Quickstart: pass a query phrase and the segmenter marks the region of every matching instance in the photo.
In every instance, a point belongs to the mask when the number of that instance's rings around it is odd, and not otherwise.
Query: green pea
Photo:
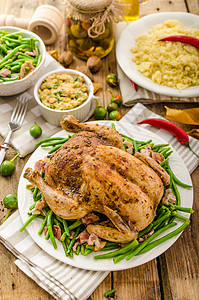
[[[34,125],[30,128],[29,132],[32,137],[37,138],[41,136],[42,132],[42,128],[38,125],[37,124],[35,121],[35,125]]]

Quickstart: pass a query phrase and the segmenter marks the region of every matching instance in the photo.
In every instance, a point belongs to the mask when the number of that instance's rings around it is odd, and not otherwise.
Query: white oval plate
[[[41,219],[35,219],[27,228],[28,233],[32,238],[42,249],[55,258],[70,265],[84,269],[99,271],[112,271],[126,269],[138,266],[147,262],[157,257],[169,248],[177,239],[179,235],[172,238],[148,252],[135,257],[129,261],[123,260],[116,264],[114,264],[112,259],[100,260],[94,260],[92,256],[97,255],[92,253],[88,256],[78,255],[74,255],[73,259],[66,257],[61,242],[56,240],[58,247],[55,251],[50,240],[45,240],[44,235],[40,236],[38,235],[38,231],[41,225],[42,221]],[[34,167],[34,163],[45,156],[49,150],[44,148],[39,147],[32,155],[25,166],[19,182],[18,193],[18,202],[19,210],[23,223],[28,219],[27,211],[29,211],[29,207],[33,204],[32,193],[25,188],[28,182],[23,176],[24,172],[27,167]],[[158,136],[138,126],[123,122],[115,122],[116,128],[120,132],[138,140],[147,140],[151,138],[155,144],[161,144],[166,142]],[[183,161],[173,148],[173,152],[170,158],[170,166],[180,180],[188,184],[192,184],[188,171]],[[193,194],[192,189],[184,189],[179,187],[179,191],[181,196],[181,202],[182,206],[192,207],[193,199]],[[54,136],[68,137],[68,133],[62,130]],[[98,123],[104,125],[111,126],[112,121],[99,121],[93,123]],[[183,222],[176,221],[178,224],[163,234],[164,235],[180,226]],[[181,214],[187,217],[189,214]]]
[[[199,96],[199,86],[190,87],[184,90],[180,90],[173,88],[161,85],[159,85],[148,78],[136,69],[136,63],[132,61],[132,55],[131,48],[136,44],[135,39],[141,34],[148,33],[148,30],[154,26],[163,22],[169,19],[173,19],[177,20],[183,24],[185,28],[193,29],[194,28],[199,29],[199,16],[193,14],[180,12],[166,12],[164,13],[159,13],[148,15],[136,21],[131,22],[124,30],[121,34],[116,46],[116,54],[117,60],[121,68],[126,75],[137,84],[142,87],[146,89],[155,93],[169,96],[186,97],[192,97]]]

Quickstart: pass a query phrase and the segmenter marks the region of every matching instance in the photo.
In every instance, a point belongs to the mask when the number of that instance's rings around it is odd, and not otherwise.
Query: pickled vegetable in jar
[[[92,2],[88,1],[80,0],[67,0],[66,4],[67,26],[67,31],[68,47],[71,52],[76,56],[82,59],[86,60],[92,56],[104,57],[110,53],[114,45],[113,22],[119,22],[123,13],[122,6],[117,0],[92,0]]]

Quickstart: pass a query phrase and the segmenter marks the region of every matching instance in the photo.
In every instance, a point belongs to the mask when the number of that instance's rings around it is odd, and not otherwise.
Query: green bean
[[[53,153],[61,147],[63,145],[56,145],[58,146],[54,146],[48,153],[48,154],[52,154]]]
[[[43,232],[45,225],[46,225],[49,212],[50,211],[48,211],[44,219],[40,228],[38,232],[38,235],[41,235]]]
[[[173,152],[174,151],[170,151],[168,152],[164,155],[165,159],[170,156]]]
[[[159,151],[159,153],[163,155],[167,153],[171,148],[172,147],[169,147],[165,148]]]
[[[70,231],[75,228],[79,227],[82,223],[82,221],[80,220],[78,220],[73,223],[73,224],[68,227],[69,231]]]
[[[52,243],[55,250],[57,247],[57,246],[53,232],[52,223],[52,216],[53,212],[51,211],[50,211],[47,218],[47,224],[48,230],[50,237]]]
[[[186,184],[180,181],[175,175],[172,171],[169,165],[168,167],[169,169],[172,174],[173,179],[177,185],[181,186],[185,188],[193,188],[193,186]]]
[[[111,123],[112,128],[116,130],[115,124],[113,123]]]
[[[69,246],[68,244],[68,248],[67,253],[70,253],[70,251],[72,248],[72,247],[74,244],[76,238],[79,233],[80,229],[80,225],[76,230],[76,231],[72,239],[71,240]]]
[[[123,254],[127,252],[131,249],[131,250],[135,248],[138,244],[138,241],[136,240],[134,240],[126,246],[115,251],[108,253],[100,255],[94,256],[94,259],[105,259],[112,258],[119,255]]]
[[[21,68],[21,65],[18,65],[11,67],[11,71],[15,71]]]
[[[122,260],[130,254],[131,254],[132,251],[130,249],[129,251],[123,254],[117,256],[113,258],[113,260],[114,264],[115,264]]]
[[[119,245],[115,246],[117,245],[112,245],[114,246],[110,246],[106,247],[106,246],[99,250],[102,251],[107,251],[117,249],[119,248]]]
[[[85,246],[86,245],[82,244],[81,245],[80,251],[83,256],[85,251]]]
[[[127,146],[123,143],[125,153],[126,151],[127,153],[126,147]]]
[[[138,152],[137,142],[134,140],[133,139],[134,152],[134,153]]]
[[[38,67],[42,60],[42,55],[40,55],[39,54],[37,63],[36,67]]]
[[[148,143],[144,145],[138,147],[138,151],[140,151],[140,150],[145,148],[149,146],[153,146],[155,144],[152,143]]]
[[[43,143],[50,141],[58,140],[62,140],[65,138],[59,137],[56,137],[52,138],[48,138],[41,140],[35,144],[37,145],[35,146],[38,146],[42,144]]]
[[[179,219],[185,221],[189,219],[185,217],[178,214],[177,212],[173,211],[171,215],[172,216],[173,216]]]
[[[31,210],[35,208],[36,203],[32,204],[29,208],[29,210]]]
[[[167,225],[166,226],[161,228],[155,232],[154,233],[154,234],[147,238],[145,241],[138,245],[138,246],[132,253],[128,255],[126,259],[127,261],[131,259],[132,257],[136,255],[148,244],[157,236],[161,233],[170,228],[176,225],[178,223],[173,223],[175,222],[171,223]]]
[[[169,144],[158,144],[154,146],[153,151],[157,152],[156,151],[156,149],[158,149],[164,147],[169,146]]]
[[[164,167],[166,165],[167,167],[169,158],[167,157],[165,160],[160,163],[160,166]]]
[[[66,138],[62,140],[49,143],[43,144],[40,146],[43,147],[53,146],[57,145],[62,144],[69,140],[70,138],[71,137],[67,138]]]
[[[113,289],[104,293],[104,297],[106,297],[106,298],[110,296],[108,295],[114,294],[116,291],[116,289]]]
[[[175,203],[176,205],[180,205],[181,201],[180,195],[177,187],[173,179],[172,184],[173,190],[176,197],[176,202]]]
[[[68,227],[66,220],[64,220],[62,221],[64,228],[64,232],[61,237],[60,240],[63,241],[64,241],[67,236],[71,236],[70,235]]]
[[[183,230],[189,225],[190,221],[188,218],[183,225],[182,225],[178,228],[170,233],[169,233],[161,238],[149,244],[141,250],[138,254],[141,254],[146,252],[157,246],[178,234]],[[175,224],[177,223],[172,223]]]
[[[78,245],[75,253],[77,255],[79,255],[80,251],[80,247],[82,246]]]
[[[169,210],[166,214],[165,214],[160,218],[153,222],[152,221],[153,225],[153,228],[154,230],[165,220],[169,218],[171,214]]]
[[[35,186],[33,194],[33,199],[36,203],[36,197],[38,193],[39,190],[37,186]]]
[[[49,231],[48,230],[45,237],[45,238],[47,241],[50,237]]]
[[[38,217],[38,214],[33,214],[35,215],[31,215],[30,217],[23,225],[20,229],[19,231],[22,232],[31,222],[33,220]]]
[[[93,252],[93,250],[89,249],[88,249],[84,252],[84,256],[86,256]]]
[[[150,224],[146,227],[146,228],[139,232],[138,237],[138,238],[144,235],[149,232],[152,228],[153,227],[153,223],[152,223]]]
[[[6,78],[1,78],[1,79],[3,82],[7,82],[14,81],[19,79],[19,77],[10,78],[4,77]]]
[[[0,45],[0,48],[3,52],[7,54],[7,49],[2,45]]]
[[[173,204],[170,205],[172,206],[177,210],[192,214],[194,211],[192,208],[184,207],[183,207]]]
[[[15,48],[1,60],[0,65],[0,69],[2,65],[2,64],[9,59],[15,54],[17,53],[20,48],[24,48],[24,45],[19,45],[21,46],[18,46]]]
[[[67,251],[68,249],[65,243],[65,241],[61,241],[64,249],[64,251],[66,255],[67,256],[68,256]]]

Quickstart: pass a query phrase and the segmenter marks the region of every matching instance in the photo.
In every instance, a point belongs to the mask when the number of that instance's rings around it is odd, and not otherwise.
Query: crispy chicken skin
[[[111,132],[106,126],[81,123],[72,117],[65,116],[61,123],[64,129],[79,132],[69,140],[58,150],[43,162],[43,169],[45,176],[45,181],[41,176],[38,171],[28,168],[23,176],[36,185],[41,191],[46,201],[55,214],[65,219],[76,219],[81,218],[93,211],[101,213],[107,216],[115,227],[103,226],[99,224],[95,225],[91,224],[87,226],[87,231],[107,240],[119,242],[128,242],[138,237],[138,232],[146,227],[151,223],[155,216],[157,207],[164,193],[164,187],[161,179],[154,170],[137,158],[124,151],[121,136],[115,130],[111,128]]]

